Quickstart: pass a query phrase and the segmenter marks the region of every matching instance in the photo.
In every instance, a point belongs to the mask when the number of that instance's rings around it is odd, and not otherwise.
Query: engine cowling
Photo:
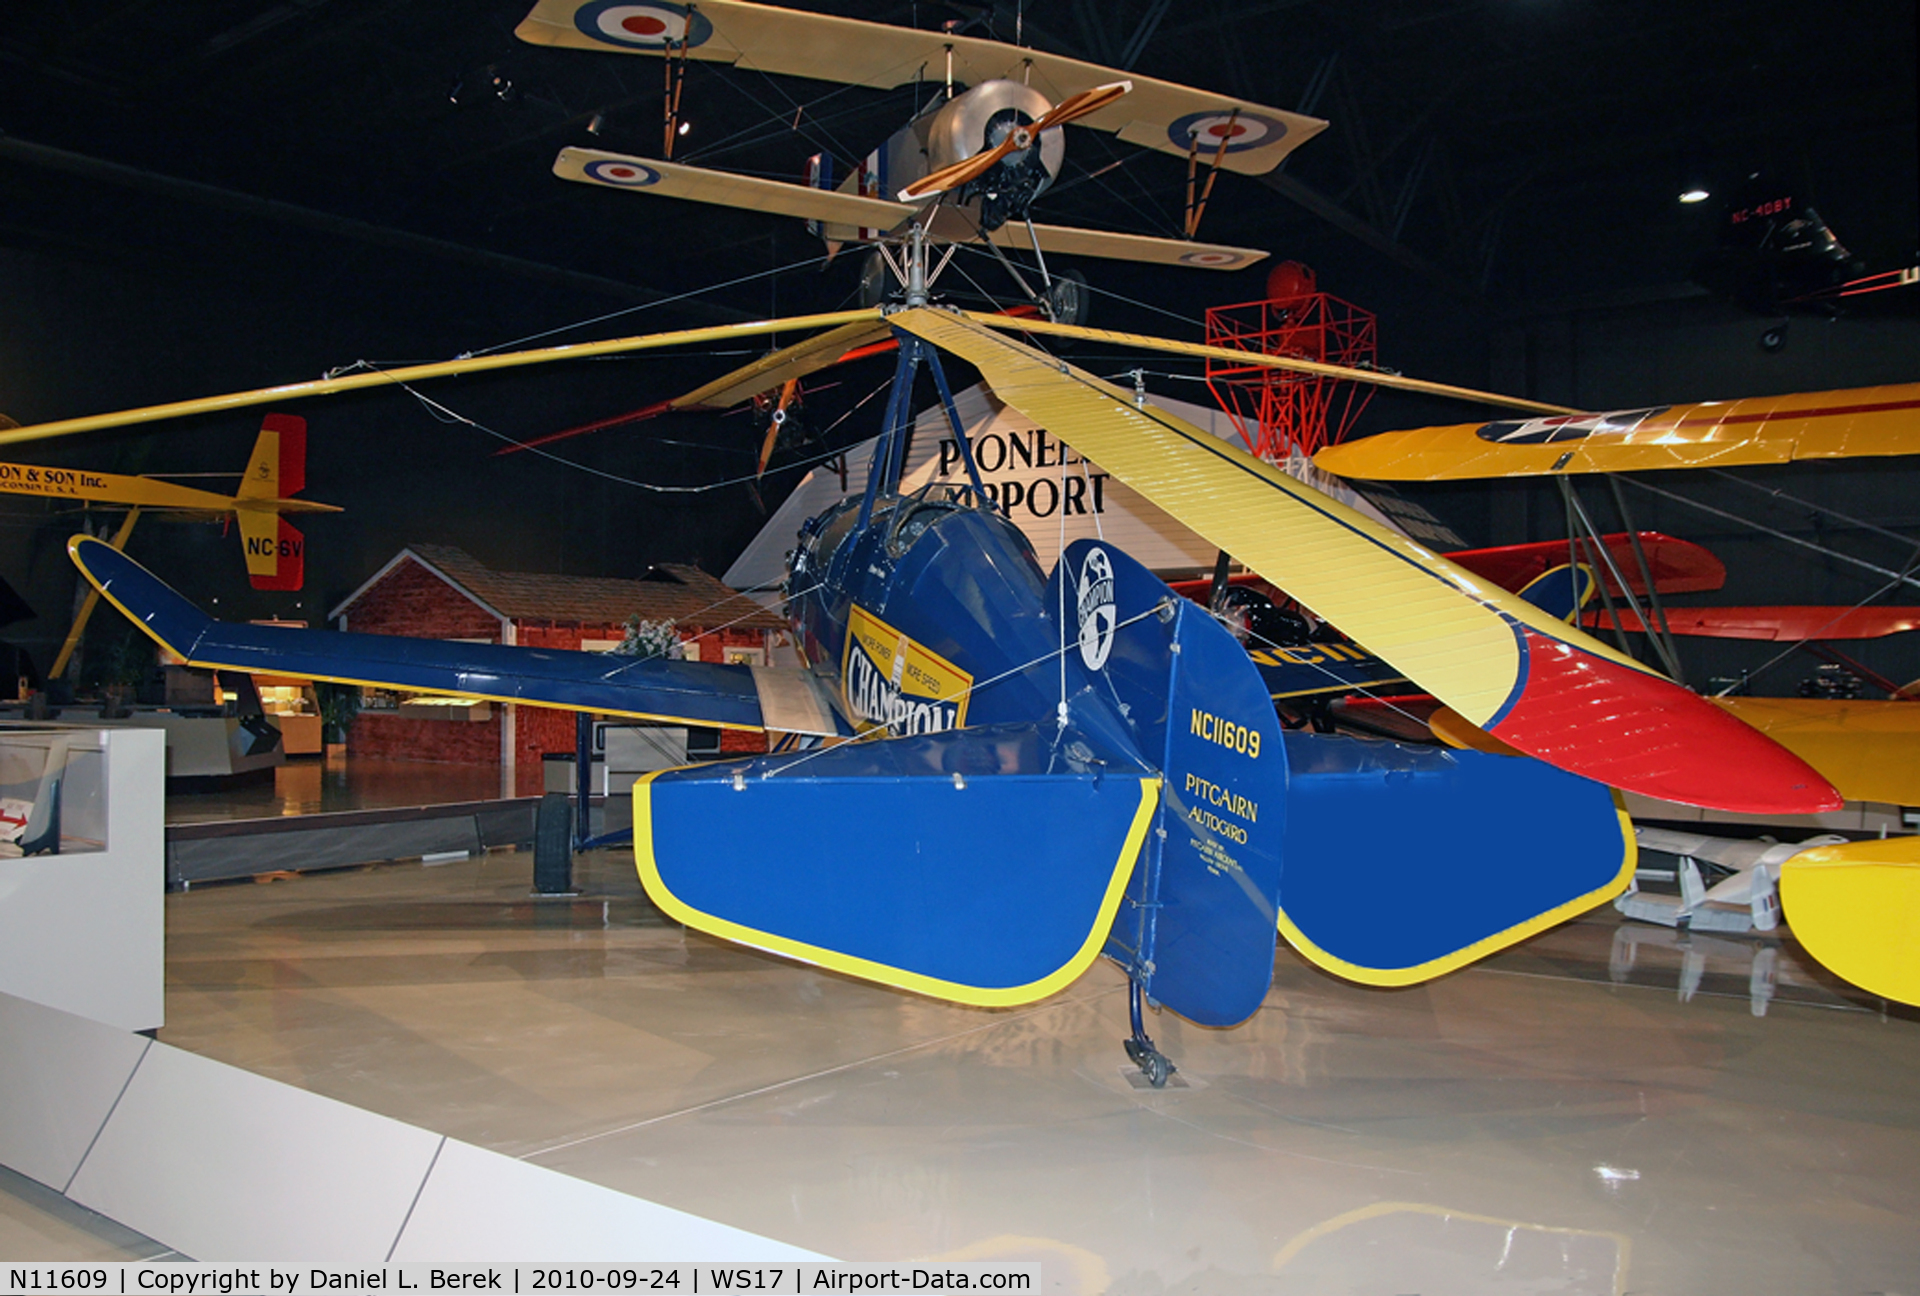
[[[1004,79],[983,82],[947,102],[936,112],[928,128],[927,148],[930,171],[946,167],[999,144],[1009,133],[1042,117],[1052,106],[1045,96],[1028,86]],[[1064,158],[1064,129],[1057,127],[1041,132],[1034,146],[1011,152],[993,168],[964,187],[959,199],[980,198],[982,227],[989,231],[1011,219],[1024,219],[1028,204],[1057,177]]]

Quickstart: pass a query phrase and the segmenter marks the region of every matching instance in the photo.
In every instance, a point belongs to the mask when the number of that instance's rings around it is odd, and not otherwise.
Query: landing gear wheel
[[[1130,1014],[1133,1035],[1122,1043],[1130,1062],[1139,1068],[1153,1089],[1164,1089],[1176,1069],[1169,1059],[1157,1049],[1145,1032],[1142,1016],[1142,990],[1138,981],[1130,981]]]
[[[1090,291],[1086,277],[1077,271],[1068,269],[1055,276],[1052,283],[1042,294],[1043,302],[1054,322],[1070,325],[1085,324],[1089,313]]]

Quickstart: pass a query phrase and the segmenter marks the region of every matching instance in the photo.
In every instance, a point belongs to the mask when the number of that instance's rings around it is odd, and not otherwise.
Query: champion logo
[[[1078,645],[1081,658],[1088,670],[1100,670],[1110,654],[1117,623],[1113,570],[1110,559],[1103,549],[1094,546],[1088,553],[1081,570],[1077,587]]]

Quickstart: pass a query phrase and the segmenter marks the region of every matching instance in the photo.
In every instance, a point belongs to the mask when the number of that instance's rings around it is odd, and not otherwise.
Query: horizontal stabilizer
[[[1371,985],[1406,985],[1438,976],[1608,901],[1626,888],[1636,864],[1632,827],[1607,788],[1534,760],[1289,732],[1284,738],[1291,772],[1286,823],[1286,864],[1280,895],[1280,931],[1308,959],[1330,972]]]
[[[1799,853],[1781,866],[1780,889],[1783,911],[1796,938],[1819,962],[1839,976],[1884,998],[1920,1007],[1920,838],[1904,836],[1817,848]]]
[[[87,580],[149,636],[191,665],[325,680],[723,728],[760,729],[763,725],[754,669],[749,667],[508,646],[227,623],[210,618],[128,557],[100,541],[82,535],[69,542],[69,553]]]
[[[842,745],[806,754],[773,756],[650,774],[634,787],[635,860],[648,895],[671,917],[699,930],[863,979],[962,1003],[1001,1007],[1031,1002],[1067,986],[1096,958],[1152,819],[1160,780],[1130,760],[1123,769],[1064,760],[1051,719],[1044,725],[997,725]]]

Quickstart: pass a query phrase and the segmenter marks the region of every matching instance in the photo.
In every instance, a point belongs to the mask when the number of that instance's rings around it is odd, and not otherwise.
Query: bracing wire
[[[1898,584],[1906,584],[1920,588],[1920,580],[1903,572],[1897,572],[1798,537],[1738,515],[1628,476],[1620,479],[1642,490],[1737,524],[1742,525],[1786,543],[1821,554],[1826,557],[1891,578]]]
[[[1841,620],[1846,614],[1864,607],[1893,590],[1920,564],[1920,549],[1905,565],[1902,572],[1848,608],[1838,612],[1814,632],[1790,644],[1745,676],[1749,680],[1769,670],[1808,643],[1818,640],[1822,631]],[[1734,681],[1713,696],[1726,697],[1744,681]]]
[[[809,259],[767,269],[571,323],[464,353],[456,358],[465,359],[522,347],[533,342],[672,304],[765,278],[822,264],[828,260],[830,254],[823,254]]]
[[[461,424],[555,463],[614,483],[661,494],[698,494],[755,481],[761,474],[753,473],[721,481],[696,485],[671,485],[640,481],[575,461],[510,436],[463,414],[424,394],[408,383],[398,381],[398,386],[412,396],[439,422]],[[877,387],[821,432],[827,436],[889,386],[889,381]],[[839,456],[844,450],[836,449],[800,461],[787,467],[813,466]]]
[[[954,695],[955,699],[969,697],[1001,681],[1045,665],[1058,656],[1063,662],[1069,645],[1064,643],[1064,631],[1060,646],[993,676],[960,689]],[[834,748],[830,745],[814,749],[780,767],[763,771],[758,777],[766,779],[781,775]],[[1163,603],[1155,605],[1115,624],[1114,633],[1148,617],[1159,615]],[[860,737],[882,730],[885,726],[878,726],[855,736]]]

